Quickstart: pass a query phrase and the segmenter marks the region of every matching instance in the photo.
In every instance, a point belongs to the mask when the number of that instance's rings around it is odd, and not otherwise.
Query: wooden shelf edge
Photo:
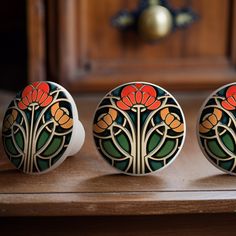
[[[95,193],[22,193],[18,194],[0,193],[0,216],[106,216],[111,215],[115,216],[130,215],[157,215],[180,214],[192,214],[215,213],[235,213],[236,205],[236,191],[190,191],[174,192],[139,192]]]

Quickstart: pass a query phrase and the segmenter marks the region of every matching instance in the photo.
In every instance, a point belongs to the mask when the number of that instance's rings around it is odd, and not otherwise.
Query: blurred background
[[[112,25],[112,20],[120,11],[125,9],[130,12],[135,11],[139,5],[139,0],[66,0],[27,0],[11,0],[3,2],[0,11],[1,52],[0,61],[1,78],[0,83],[0,89],[15,90],[22,88],[28,82],[40,80],[50,80],[60,83],[73,92],[89,93],[94,92],[104,92],[124,82],[134,81],[138,80],[152,82],[171,90],[189,91],[203,89],[214,89],[219,86],[235,80],[236,76],[235,66],[236,62],[236,8],[233,0],[171,0],[167,1],[174,11],[187,7],[192,10],[198,15],[198,19],[185,28],[175,29],[165,37],[152,43],[144,41],[135,30],[122,31]]]

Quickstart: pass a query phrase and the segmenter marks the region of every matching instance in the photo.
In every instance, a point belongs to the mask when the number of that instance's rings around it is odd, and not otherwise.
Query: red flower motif
[[[227,110],[234,110],[236,106],[236,86],[232,86],[230,87],[229,87],[226,93],[226,99],[221,103],[222,107],[226,109]]]
[[[157,94],[155,89],[152,86],[148,85],[144,85],[140,83],[138,83],[134,85],[129,85],[123,88],[122,92],[121,93],[121,100],[118,101],[117,104],[118,107],[123,110],[127,110],[131,109],[134,105],[142,105],[146,107],[146,108],[150,110],[154,110],[158,108],[161,104],[161,102],[156,98]]]
[[[49,94],[50,89],[48,84],[44,82],[35,82],[25,87],[25,88],[22,93],[22,97],[20,102],[19,100],[18,107],[22,110],[28,109],[27,108],[28,106],[33,103],[38,103],[39,106],[44,107],[48,105],[52,102],[53,98]]]

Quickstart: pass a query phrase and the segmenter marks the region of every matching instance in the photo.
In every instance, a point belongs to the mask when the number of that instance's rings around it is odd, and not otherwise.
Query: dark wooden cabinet
[[[139,80],[153,82],[165,87],[175,89],[194,89],[211,88],[235,80],[236,76],[235,66],[236,62],[236,2],[232,0],[223,1],[219,0],[191,0],[191,6],[199,15],[199,20],[186,29],[178,30],[155,44],[144,43],[134,32],[122,33],[111,25],[111,19],[120,9],[136,9],[139,0],[124,1],[120,0],[69,0],[47,1],[31,0],[29,12],[37,9],[38,14],[29,15],[31,19],[37,17],[42,17],[41,11],[44,10],[44,20],[38,20],[42,28],[41,32],[42,42],[37,41],[34,34],[39,35],[39,31],[33,32],[28,36],[32,39],[31,49],[38,48],[45,49],[44,54],[45,60],[42,60],[42,51],[37,55],[31,55],[31,57],[41,57],[34,62],[42,65],[31,64],[30,80],[37,80],[43,78],[55,80],[65,85],[73,91],[106,91],[114,86],[124,82]],[[183,6],[187,2],[179,0],[173,0],[169,2],[176,8]],[[39,73],[35,73],[31,70],[37,70],[41,67],[45,69],[44,77]],[[40,7],[34,7],[40,3]]]
[[[179,30],[155,44],[144,43],[134,32],[124,34],[111,26],[111,18],[121,9],[135,9],[139,0],[29,0],[19,2],[25,6],[24,36],[29,40],[21,40],[20,48],[24,43],[22,63],[14,63],[28,72],[27,81],[50,80],[59,82],[72,92],[79,109],[80,117],[86,131],[86,141],[81,151],[74,157],[69,158],[54,171],[42,176],[28,176],[16,171],[7,161],[0,142],[0,235],[163,235],[227,235],[235,233],[236,186],[234,177],[223,174],[206,160],[197,143],[195,128],[198,111],[209,91],[194,92],[193,90],[213,89],[236,79],[236,0],[191,0],[192,7],[200,16],[199,20],[187,29]],[[167,89],[184,91],[174,93],[185,112],[188,132],[184,147],[176,161],[162,172],[139,178],[121,175],[103,161],[94,147],[92,133],[92,117],[101,96],[98,91],[106,92],[120,83],[137,80],[152,82],[160,85]],[[0,93],[0,122],[3,118],[3,113],[13,95]],[[10,66],[16,86],[25,82],[17,76],[19,71]],[[186,2],[183,0],[169,0],[174,7],[180,7]],[[77,92],[87,93],[77,95]]]

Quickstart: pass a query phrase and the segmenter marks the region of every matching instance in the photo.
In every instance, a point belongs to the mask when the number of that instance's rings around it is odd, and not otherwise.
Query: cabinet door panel
[[[211,87],[235,80],[234,55],[233,56],[234,41],[231,37],[234,35],[235,1],[207,0],[192,0],[192,7],[200,16],[199,20],[186,29],[176,31],[153,45],[143,42],[137,34],[133,32],[122,33],[111,25],[111,19],[120,9],[127,9],[131,10],[137,8],[138,0],[127,1],[121,0],[72,0],[68,1],[60,0],[48,3],[48,23],[52,26],[48,32],[49,48],[49,75],[63,83],[73,90],[90,91],[106,90],[120,83],[136,80],[142,80],[157,83],[167,88],[186,89]],[[176,7],[181,7],[186,1],[172,0],[171,4]]]

